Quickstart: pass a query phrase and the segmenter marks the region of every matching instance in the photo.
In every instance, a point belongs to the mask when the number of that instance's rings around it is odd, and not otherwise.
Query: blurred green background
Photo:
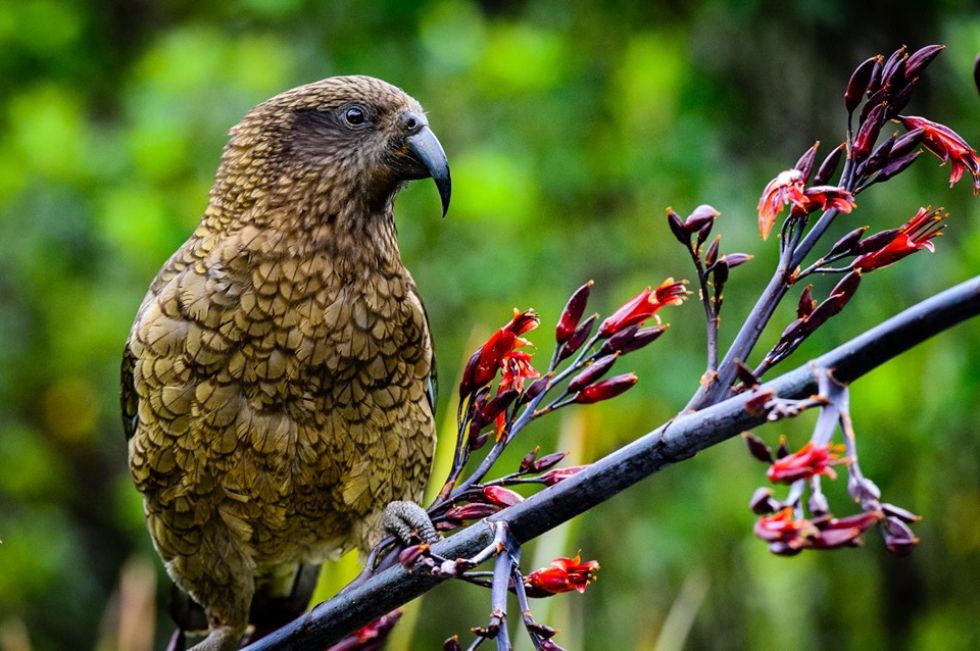
[[[755,254],[729,283],[722,340],[729,339],[771,270],[775,244],[758,241],[754,208],[762,186],[818,138],[831,147],[843,137],[842,89],[854,64],[876,52],[937,42],[948,44],[907,111],[948,123],[972,143],[980,142],[979,100],[969,75],[980,42],[980,10],[972,2],[850,3],[842,0],[762,2],[519,1],[326,3],[303,0],[251,0],[235,3],[176,0],[0,0],[0,601],[0,650],[110,649],[140,651],[168,635],[164,575],[144,529],[137,495],[129,481],[118,411],[118,358],[135,311],[155,271],[198,222],[227,131],[253,104],[300,83],[340,73],[371,73],[403,87],[422,102],[451,159],[454,181],[453,206],[443,222],[432,183],[413,183],[397,202],[401,250],[428,303],[443,380],[441,414],[450,413],[453,379],[468,349],[509,317],[512,306],[535,306],[544,317],[539,356],[549,355],[550,326],[571,289],[594,277],[594,306],[605,311],[666,276],[692,277],[685,254],[668,235],[662,211],[670,204],[684,215],[702,201],[720,208],[724,250]],[[974,322],[937,338],[875,372],[854,387],[853,404],[865,471],[882,486],[886,499],[924,514],[920,548],[908,559],[891,558],[874,532],[863,549],[776,559],[753,536],[747,498],[766,477],[735,440],[666,471],[527,548],[527,568],[579,549],[602,564],[600,580],[585,593],[537,603],[538,618],[563,629],[556,641],[571,649],[980,649],[980,330]],[[859,223],[892,228],[926,204],[945,205],[954,216],[935,256],[921,255],[866,279],[856,301],[784,365],[786,369],[980,269],[980,208],[964,183],[950,191],[935,158],[925,155],[910,173],[859,198],[860,209],[836,225],[840,232]],[[575,463],[595,459],[661,423],[683,406],[703,371],[703,322],[694,302],[665,316],[674,325],[662,342],[624,361],[642,377],[639,386],[617,401],[542,421],[517,448],[571,449]],[[442,586],[410,608],[391,648],[428,649],[486,619],[489,594],[463,584]],[[807,437],[812,417],[758,431],[771,440],[786,433],[795,447]],[[325,574],[324,593],[357,568],[351,557]],[[839,515],[852,508],[836,485],[830,492]],[[789,304],[776,316],[775,333],[793,316]]]

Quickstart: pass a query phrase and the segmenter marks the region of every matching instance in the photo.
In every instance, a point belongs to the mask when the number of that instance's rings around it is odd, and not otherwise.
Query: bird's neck
[[[274,257],[285,255],[306,256],[328,254],[351,275],[373,269],[402,270],[401,264],[392,204],[398,188],[382,194],[368,192],[355,182],[342,183],[322,174],[294,174],[285,174],[265,187],[245,187],[220,174],[211,193],[211,199],[201,225],[213,232],[233,232],[245,227],[256,228],[266,234],[263,240],[272,243],[264,253]]]

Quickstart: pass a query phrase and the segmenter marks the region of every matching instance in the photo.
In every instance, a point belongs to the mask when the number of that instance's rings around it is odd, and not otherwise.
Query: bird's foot
[[[396,537],[403,545],[408,546],[419,540],[426,543],[435,543],[441,538],[434,527],[428,514],[422,507],[412,501],[395,501],[388,504],[382,515],[382,525],[385,531]]]
[[[244,632],[243,628],[235,628],[228,626],[220,626],[211,629],[207,637],[203,640],[195,645],[188,651],[237,651]]]

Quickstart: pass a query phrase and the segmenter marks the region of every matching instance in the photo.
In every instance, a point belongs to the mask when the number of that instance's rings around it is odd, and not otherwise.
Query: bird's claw
[[[395,536],[403,545],[408,546],[419,540],[426,543],[435,543],[441,539],[432,523],[428,513],[419,505],[410,501],[395,501],[388,504],[382,515],[382,525],[385,531]]]

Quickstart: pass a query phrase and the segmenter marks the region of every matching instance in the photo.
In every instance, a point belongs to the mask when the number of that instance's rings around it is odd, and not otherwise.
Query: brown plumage
[[[197,649],[234,649],[246,628],[250,602],[257,589],[274,593],[288,588],[299,565],[335,557],[354,547],[366,550],[379,539],[381,512],[391,500],[418,500],[428,475],[435,438],[431,389],[435,364],[427,318],[415,285],[399,256],[392,210],[393,198],[404,181],[432,175],[447,207],[449,189],[446,159],[417,102],[395,87],[368,77],[335,77],[294,89],[258,105],[232,130],[200,226],[163,266],[141,305],[123,355],[123,408],[132,476],[143,497],[148,529],[173,581],[205,608],[211,634]]]

